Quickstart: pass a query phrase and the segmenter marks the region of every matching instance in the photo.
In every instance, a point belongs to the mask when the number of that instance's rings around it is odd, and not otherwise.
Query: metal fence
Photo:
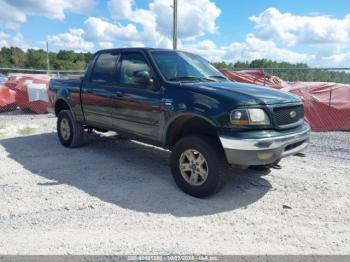
[[[270,76],[276,76],[289,83],[300,81],[309,82],[330,82],[337,83],[350,84],[350,68],[234,68],[229,70],[240,72],[241,71],[261,71],[265,76],[266,82]]]
[[[4,78],[10,76],[8,75],[17,74],[26,74],[43,75],[47,75],[51,78],[61,78],[59,79],[73,78],[80,77],[84,75],[85,70],[48,70],[50,71],[44,70],[32,69],[12,68],[0,68],[0,77]]]

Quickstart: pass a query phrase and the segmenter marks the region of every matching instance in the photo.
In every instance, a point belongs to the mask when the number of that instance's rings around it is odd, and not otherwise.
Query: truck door
[[[116,83],[116,67],[120,54],[119,52],[105,52],[107,53],[102,53],[95,58],[94,66],[91,70],[89,79],[85,79],[83,85],[81,93],[82,104],[85,118],[88,125],[101,128],[112,129],[112,124],[110,115],[111,111],[111,97],[115,95],[113,87]]]
[[[153,86],[156,81],[154,73],[144,54],[138,51],[133,51],[131,52],[125,52],[122,54],[118,64],[117,77],[117,85],[115,91],[115,95],[112,99],[111,116],[113,125],[115,129],[127,132],[148,139],[157,141],[161,141],[161,136],[160,127],[163,126],[165,117],[167,112],[162,104],[162,96],[160,90],[155,91],[151,84],[142,84],[135,79],[135,73],[147,71],[154,80]]]

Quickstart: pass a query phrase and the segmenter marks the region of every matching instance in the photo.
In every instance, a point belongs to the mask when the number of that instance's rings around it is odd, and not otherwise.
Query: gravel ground
[[[196,199],[181,192],[176,186],[171,176],[168,164],[169,152],[155,147],[119,138],[113,133],[91,135],[87,146],[76,149],[66,149],[59,144],[55,131],[55,117],[48,115],[15,114],[0,114],[0,254],[198,254],[350,254],[350,132],[312,133],[312,143],[305,158],[290,157],[282,161],[283,170],[272,169],[266,172],[232,169],[225,187],[216,195],[207,199]]]

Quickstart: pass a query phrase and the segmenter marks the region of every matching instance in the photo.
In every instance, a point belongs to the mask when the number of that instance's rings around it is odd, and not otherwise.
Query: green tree
[[[279,77],[286,81],[310,81],[317,82],[315,81],[327,82],[346,83],[350,84],[350,72],[339,71],[325,70],[311,70],[307,64],[302,63],[298,63],[294,64],[287,62],[278,62],[266,59],[257,59],[250,62],[246,62],[238,61],[232,65],[232,63],[220,62],[213,63],[217,68],[234,69],[255,69],[262,68],[265,72]]]
[[[0,56],[0,66],[3,67],[12,67],[11,62],[11,52],[10,48],[4,47],[2,49],[1,47]]]
[[[23,68],[25,64],[26,60],[26,55],[24,51],[22,49],[14,47],[11,47],[10,52],[11,53],[10,60],[12,66],[18,68]]]
[[[26,68],[37,69],[47,69],[46,54],[43,49],[36,50],[32,49],[28,49],[26,58],[25,66]]]

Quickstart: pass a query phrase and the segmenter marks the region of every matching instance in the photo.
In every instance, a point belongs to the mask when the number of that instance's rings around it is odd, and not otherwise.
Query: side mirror
[[[148,86],[153,85],[153,81],[154,82],[150,75],[150,73],[146,70],[139,70],[141,71],[136,71],[133,73],[133,77],[136,83],[144,85]]]

